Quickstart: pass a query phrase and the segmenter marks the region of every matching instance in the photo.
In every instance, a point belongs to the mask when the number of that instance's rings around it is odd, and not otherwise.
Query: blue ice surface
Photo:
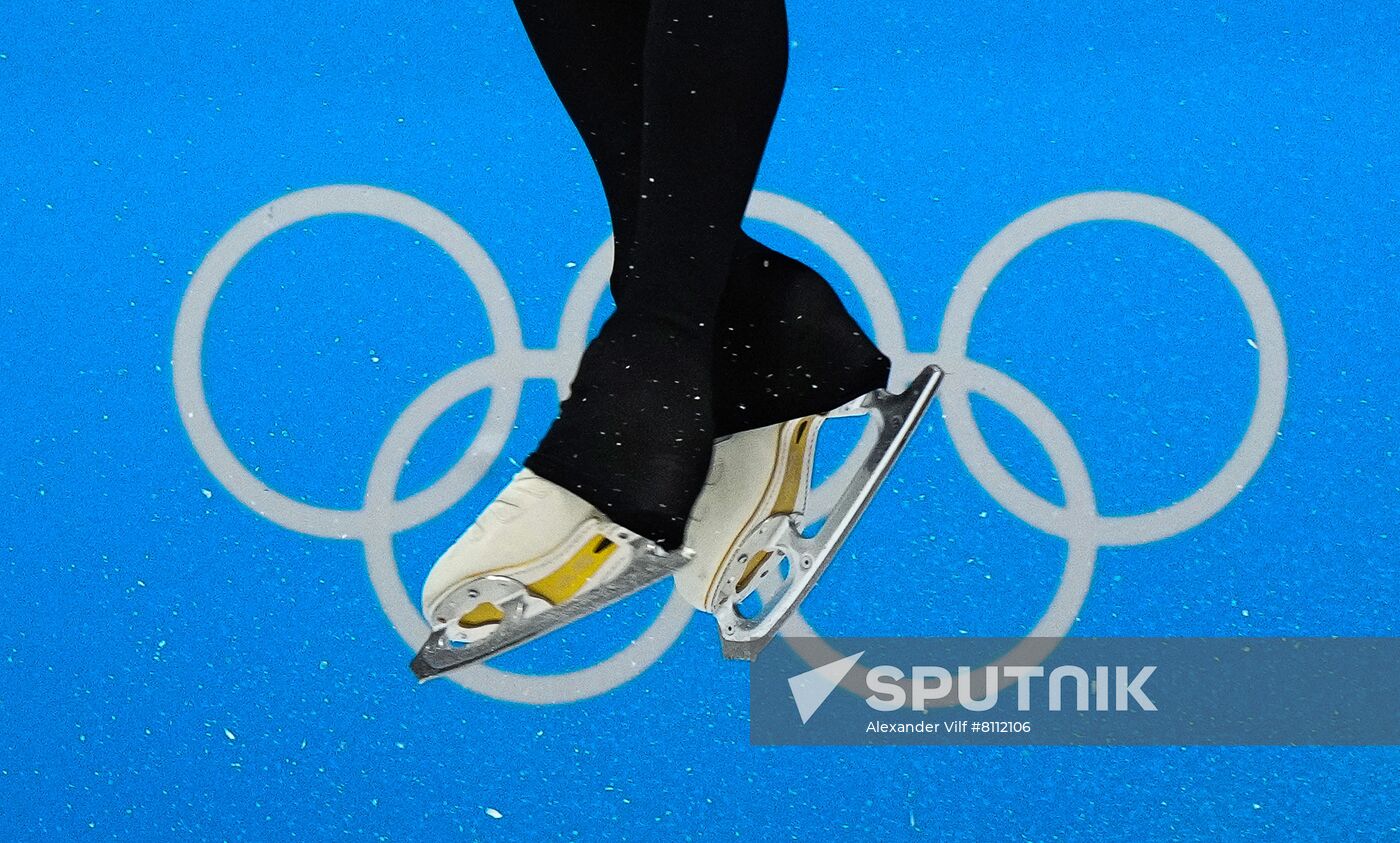
[[[902,839],[1378,840],[1400,835],[1400,750],[1393,748],[751,748],[745,668],[721,661],[709,618],[699,617],[659,662],[611,694],[554,708],[497,702],[444,682],[420,686],[370,584],[361,544],[288,531],[241,504],[199,458],[176,410],[171,363],[175,320],[193,273],[221,236],[262,204],[306,187],[357,182],[405,192],[439,209],[473,234],[502,272],[530,347],[553,347],[567,290],[608,229],[605,209],[585,152],[545,81],[508,3],[57,4],[18,0],[0,33],[0,251],[5,374],[0,657],[0,837],[7,839],[794,839],[848,836]],[[1130,190],[1174,200],[1220,226],[1259,268],[1283,319],[1290,374],[1286,415],[1267,460],[1231,504],[1194,529],[1145,545],[1103,549],[1075,635],[1396,635],[1396,373],[1400,235],[1395,4],[1006,3],[985,7],[835,0],[791,6],[793,68],[759,186],[821,210],[848,230],[889,280],[912,351],[932,352],[952,288],[975,253],[1013,219],[1062,196],[1093,190]],[[451,258],[408,228],[359,215],[314,218],[269,237],[235,267],[211,310],[202,366],[210,407],[234,454],[270,487],[313,506],[358,509],[378,447],[407,405],[451,370],[494,351],[482,303]],[[1095,222],[1060,231],[1025,250],[991,287],[974,321],[969,354],[1020,381],[1059,417],[1085,459],[1101,513],[1124,516],[1165,506],[1199,489],[1234,452],[1252,410],[1259,358],[1242,304],[1214,263],[1173,235],[1132,222]],[[1043,613],[1064,566],[1064,544],[1010,514],[967,472],[936,411],[805,610],[815,627],[831,634],[1022,635]],[[432,560],[504,481],[548,423],[556,394],[538,379],[527,383],[512,437],[485,477],[449,511],[394,537],[402,578],[413,595]],[[665,585],[501,664],[544,672],[597,662],[643,631],[667,595]],[[400,498],[434,484],[481,428],[485,394],[460,402],[424,435],[400,481]],[[973,408],[996,454],[1027,486],[1058,504],[1064,497],[1048,457],[1007,410],[980,398]],[[755,223],[753,231],[813,260],[869,318],[833,262],[790,233]]]

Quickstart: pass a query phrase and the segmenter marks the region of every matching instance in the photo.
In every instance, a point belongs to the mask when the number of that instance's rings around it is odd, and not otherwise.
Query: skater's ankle
[[[540,477],[582,499],[613,523],[667,550],[679,549],[684,544],[684,533],[690,510],[700,490],[700,483],[686,483],[687,488],[677,494],[645,493],[644,487],[656,484],[640,478],[646,477],[655,482],[658,472],[638,472],[638,479],[631,483],[609,483],[603,471],[579,472],[573,465],[559,462],[537,451],[525,460],[524,466]],[[640,494],[625,499],[620,492],[623,484],[632,492],[642,490]],[[631,500],[642,501],[646,504],[639,506]]]

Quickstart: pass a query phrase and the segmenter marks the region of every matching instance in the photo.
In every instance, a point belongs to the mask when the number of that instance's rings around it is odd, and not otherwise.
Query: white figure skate
[[[828,413],[800,418],[718,440],[706,486],[691,513],[684,544],[694,549],[694,559],[674,575],[677,588],[693,605],[716,616],[724,657],[751,660],[760,652],[807,595],[866,508],[929,406],[944,373],[934,365],[922,370],[903,393],[876,390]],[[818,430],[826,418],[869,414],[878,428],[874,442],[815,535],[806,538],[802,533]],[[758,594],[762,605],[751,611],[749,597]]]
[[[584,500],[526,469],[520,472],[468,530],[440,558],[430,572],[422,592],[422,607],[433,631],[410,665],[421,682],[491,657],[547,633],[625,597],[671,574],[691,557],[689,550],[665,553],[654,544],[611,521]]]

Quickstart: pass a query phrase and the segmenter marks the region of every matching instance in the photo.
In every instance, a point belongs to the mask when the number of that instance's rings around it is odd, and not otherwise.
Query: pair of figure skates
[[[433,631],[410,665],[421,681],[494,656],[598,610],[670,575],[689,603],[716,616],[724,657],[754,659],[806,596],[865,509],[930,404],[943,372],[929,365],[899,394],[876,390],[831,411],[729,436],[716,442],[709,475],[687,525],[684,548],[669,553],[611,520],[580,498],[524,469],[432,568],[423,589],[422,607]],[[802,531],[818,431],[825,418],[868,414],[876,424],[877,437],[818,531],[809,538]]]

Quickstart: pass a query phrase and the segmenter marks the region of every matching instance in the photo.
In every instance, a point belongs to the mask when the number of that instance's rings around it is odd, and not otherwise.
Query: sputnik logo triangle
[[[788,682],[802,722],[806,724],[866,651],[862,651],[789,678]]]

